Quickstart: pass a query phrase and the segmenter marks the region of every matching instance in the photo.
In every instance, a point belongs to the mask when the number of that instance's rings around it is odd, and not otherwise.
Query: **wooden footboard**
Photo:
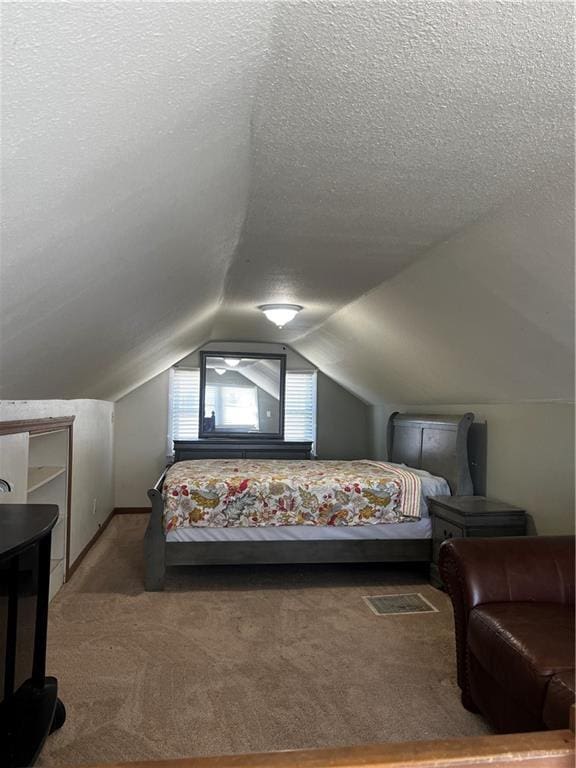
[[[166,539],[163,524],[163,504],[162,491],[165,475],[164,472],[153,488],[147,492],[152,505],[149,523],[145,535],[144,545],[145,561],[145,591],[160,591],[164,589],[166,565]]]
[[[431,539],[397,540],[352,540],[334,541],[322,539],[305,541],[261,541],[169,542],[165,544],[165,564],[169,566],[190,565],[319,564],[358,563],[429,562],[431,557]]]

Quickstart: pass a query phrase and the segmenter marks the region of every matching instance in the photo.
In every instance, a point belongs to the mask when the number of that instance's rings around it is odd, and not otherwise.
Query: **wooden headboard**
[[[402,463],[415,468],[423,469],[434,475],[444,477],[448,482],[453,495],[473,495],[474,491],[470,471],[468,455],[468,433],[474,419],[473,412],[458,416],[418,414],[404,414],[396,412],[389,417],[387,437],[388,461],[395,463]]]

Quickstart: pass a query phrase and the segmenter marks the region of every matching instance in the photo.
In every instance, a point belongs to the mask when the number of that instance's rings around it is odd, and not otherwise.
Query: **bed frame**
[[[180,565],[237,564],[314,563],[431,561],[432,539],[316,541],[167,542],[163,526],[163,508],[162,489],[166,472],[148,492],[152,507],[144,542],[145,558],[145,589],[150,592],[164,589],[166,567]],[[453,495],[473,495],[468,449],[468,433],[474,417],[471,412],[460,416],[402,414],[395,412],[389,418],[387,435],[388,461],[426,470],[447,480]]]

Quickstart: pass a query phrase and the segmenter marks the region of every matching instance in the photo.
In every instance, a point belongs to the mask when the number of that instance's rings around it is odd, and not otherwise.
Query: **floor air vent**
[[[439,612],[421,593],[408,593],[406,594],[397,594],[370,596],[363,597],[363,598],[375,615],[395,615],[420,613]]]

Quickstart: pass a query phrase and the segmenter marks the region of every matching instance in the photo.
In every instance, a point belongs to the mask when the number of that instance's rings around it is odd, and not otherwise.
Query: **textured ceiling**
[[[258,72],[265,54],[269,14],[252,4],[150,3],[17,3],[3,6],[3,162],[2,189],[4,226],[2,248],[2,396],[33,398],[92,396],[111,398],[170,364],[210,334],[209,322],[221,299],[226,272],[235,251],[246,212],[249,181],[250,120]]]
[[[572,257],[571,181],[565,182],[557,217],[554,185],[542,192],[541,178],[571,178],[573,150],[573,31],[571,2],[361,2],[351,3],[161,3],[4,5],[3,104],[2,396],[16,398],[93,396],[115,398],[155,374],[208,338],[287,341],[348,386],[373,402],[399,397],[430,402],[567,396],[572,386],[565,365],[552,366],[554,381],[527,375],[542,349],[570,357],[571,319],[551,303],[561,295],[569,312],[572,301],[565,288]],[[280,299],[304,304],[305,310],[283,331],[276,330],[253,307]],[[460,375],[472,347],[483,376]],[[466,278],[474,280],[474,307],[457,287]],[[517,217],[540,222],[527,240]],[[490,345],[496,319],[506,327],[499,344]],[[527,328],[535,325],[545,335],[526,344]],[[446,257],[442,241],[466,243]],[[523,305],[545,307],[527,318]],[[482,305],[494,320],[483,328]],[[464,344],[469,328],[474,329],[475,345]],[[545,270],[538,259],[550,249]]]
[[[324,372],[338,379],[369,402],[408,404],[464,404],[574,399],[574,215],[573,168],[556,171],[553,180],[540,179],[537,189],[508,201],[504,206],[429,252],[424,258],[333,315],[326,323],[294,344],[299,352],[314,359]]]
[[[217,335],[225,338],[242,326],[248,338],[263,331],[251,308],[261,300],[285,299],[304,304],[308,310],[285,335],[292,339],[325,319],[336,308],[398,272],[430,248],[480,216],[525,185],[551,162],[571,156],[573,91],[569,6],[532,3],[459,2],[312,3],[283,6],[274,19],[270,58],[254,108],[252,178],[249,210],[239,251],[228,274],[225,312],[217,325]]]

